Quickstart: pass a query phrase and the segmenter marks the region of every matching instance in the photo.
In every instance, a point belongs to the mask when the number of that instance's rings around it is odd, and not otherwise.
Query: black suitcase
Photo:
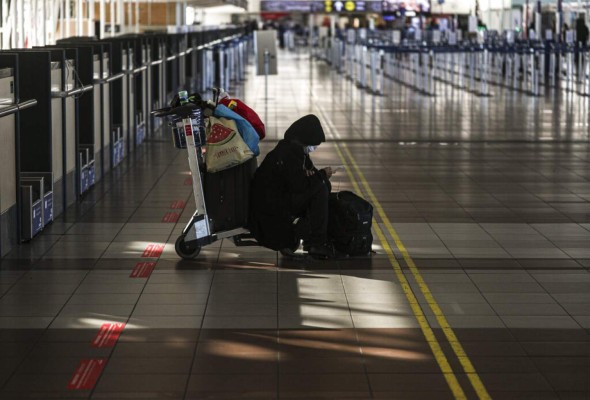
[[[208,172],[204,174],[204,189],[205,203],[211,224],[212,232],[218,232],[246,226],[249,209],[250,187],[252,179],[257,168],[257,159],[254,157],[244,163],[226,170],[213,173]]]
[[[328,236],[338,251],[345,253],[352,256],[370,255],[373,238],[371,231],[373,212],[373,208],[371,204],[362,198],[349,191],[342,191],[330,194],[329,203]]]

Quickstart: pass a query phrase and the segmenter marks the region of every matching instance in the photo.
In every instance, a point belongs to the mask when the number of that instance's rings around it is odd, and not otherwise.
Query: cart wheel
[[[185,235],[180,235],[177,239],[175,243],[175,249],[177,254],[182,258],[186,260],[191,260],[197,257],[201,250],[201,246],[197,244],[190,244],[185,242]]]

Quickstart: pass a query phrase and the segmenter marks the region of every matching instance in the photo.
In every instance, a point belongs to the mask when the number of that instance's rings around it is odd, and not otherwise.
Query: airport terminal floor
[[[590,399],[590,193],[589,98],[558,91],[536,98],[494,86],[491,97],[479,97],[464,90],[440,84],[437,97],[426,96],[388,79],[383,96],[373,96],[303,52],[279,54],[279,75],[269,77],[267,96],[264,81],[250,65],[246,82],[230,90],[257,111],[268,126],[259,163],[293,121],[309,112],[319,116],[328,140],[311,156],[317,166],[346,166],[332,178],[333,190],[353,190],[374,204],[373,256],[323,261],[304,257],[292,259],[262,247],[237,247],[227,239],[205,247],[195,261],[183,261],[174,252],[174,242],[194,210],[186,153],[173,148],[168,132],[159,132],[30,244],[23,244],[0,261],[0,398],[273,399],[371,399]]]

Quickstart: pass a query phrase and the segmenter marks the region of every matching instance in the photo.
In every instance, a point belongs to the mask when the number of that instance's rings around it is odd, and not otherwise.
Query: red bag
[[[264,124],[259,117],[257,113],[239,99],[234,99],[226,97],[219,100],[219,104],[225,105],[227,107],[248,121],[259,135],[260,140],[265,139],[265,128]]]

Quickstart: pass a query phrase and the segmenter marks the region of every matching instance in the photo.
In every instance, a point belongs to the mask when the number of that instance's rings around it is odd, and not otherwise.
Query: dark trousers
[[[294,194],[291,199],[291,209],[295,216],[304,219],[296,225],[302,224],[306,228],[300,229],[304,232],[300,232],[305,244],[311,246],[324,244],[327,240],[328,211],[329,189],[323,182],[320,182],[307,192]]]

